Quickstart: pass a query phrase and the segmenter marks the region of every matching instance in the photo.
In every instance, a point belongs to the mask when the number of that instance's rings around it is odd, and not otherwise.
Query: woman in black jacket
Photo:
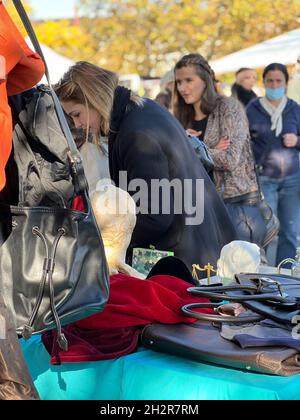
[[[116,74],[86,62],[79,62],[70,68],[56,87],[56,91],[65,111],[73,120],[76,127],[89,131],[99,138],[100,134],[108,137],[110,174],[113,181],[117,186],[129,192],[135,200],[137,207],[137,221],[132,237],[130,248],[139,247],[148,248],[152,246],[159,250],[172,251],[187,264],[190,269],[193,264],[205,265],[209,262],[215,266],[223,245],[235,239],[235,231],[226,210],[213,185],[188,142],[185,131],[173,116],[153,101],[140,98],[127,89],[118,85],[118,78]]]

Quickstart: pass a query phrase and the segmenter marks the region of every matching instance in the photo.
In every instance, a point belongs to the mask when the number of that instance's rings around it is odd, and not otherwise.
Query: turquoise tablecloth
[[[21,341],[22,348],[35,384],[42,399],[46,399],[119,400],[194,400],[213,399],[218,400],[241,399],[263,399],[267,400],[282,399],[300,399],[300,375],[289,377],[281,377],[258,374],[229,369],[196,362],[165,354],[155,352],[141,348],[138,352],[118,359],[108,361],[68,364],[64,364],[60,366],[50,366],[49,361],[49,356],[42,344],[39,336],[35,336],[27,342]]]

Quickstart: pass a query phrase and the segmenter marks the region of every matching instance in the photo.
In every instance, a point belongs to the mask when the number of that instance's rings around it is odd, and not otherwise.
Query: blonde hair
[[[205,83],[205,88],[201,100],[200,109],[205,115],[209,115],[215,108],[218,97],[220,96],[217,92],[216,85],[217,81],[214,72],[204,57],[199,54],[187,54],[180,59],[176,64],[174,70],[176,75],[176,70],[185,67],[193,67],[196,73]],[[184,100],[179,93],[177,89],[176,77],[175,78],[175,83],[173,97],[173,111],[175,116],[182,124],[185,128],[189,128],[190,123],[194,120],[195,113],[193,105],[186,104]]]
[[[112,110],[115,90],[118,85],[118,75],[111,71],[99,67],[91,63],[83,61],[80,61],[71,66],[61,79],[54,87],[56,93],[61,102],[66,102],[71,101],[85,105],[88,108],[93,108],[99,113],[100,119],[100,131],[106,135],[109,133],[110,125],[110,118]],[[139,105],[143,99],[132,93],[130,99]]]

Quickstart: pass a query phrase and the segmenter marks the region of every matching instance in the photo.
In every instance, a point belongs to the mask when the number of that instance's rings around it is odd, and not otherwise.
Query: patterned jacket
[[[214,160],[215,166],[213,173],[214,180],[217,191],[221,194],[224,199],[241,195],[258,190],[254,166],[254,162],[251,149],[248,122],[245,112],[241,104],[234,98],[230,97],[220,97],[214,110],[209,116],[205,133],[204,139]],[[214,149],[221,137],[226,135],[230,138],[230,147],[225,151],[221,151]]]

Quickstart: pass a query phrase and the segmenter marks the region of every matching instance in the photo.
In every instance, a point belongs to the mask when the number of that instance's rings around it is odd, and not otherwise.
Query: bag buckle
[[[268,277],[260,277],[257,279],[258,283],[258,291],[259,293],[263,293],[263,290],[266,288],[273,287],[277,288],[279,294],[283,297],[287,297],[287,295],[288,294],[284,293],[282,284],[278,281],[270,278]]]

